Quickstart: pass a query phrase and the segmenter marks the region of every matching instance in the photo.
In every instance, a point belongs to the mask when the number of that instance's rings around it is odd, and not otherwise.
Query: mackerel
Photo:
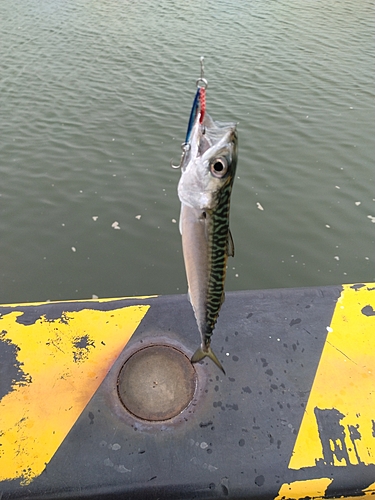
[[[181,202],[180,227],[184,260],[188,285],[188,292],[201,337],[201,344],[190,359],[194,364],[207,356],[225,373],[224,368],[211,348],[211,339],[224,298],[224,286],[226,273],[227,257],[234,255],[234,246],[229,227],[229,217],[231,193],[237,165],[237,138],[236,123],[226,123],[213,120],[202,106],[202,100],[196,97],[189,124],[187,138],[181,159],[181,176],[178,186],[178,195]]]

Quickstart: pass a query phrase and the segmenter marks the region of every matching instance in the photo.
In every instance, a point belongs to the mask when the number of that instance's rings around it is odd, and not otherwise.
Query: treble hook
[[[204,77],[204,56],[201,56],[200,58],[201,72],[200,77],[196,82],[197,87],[203,87],[205,90],[208,86],[208,83],[206,79]]]

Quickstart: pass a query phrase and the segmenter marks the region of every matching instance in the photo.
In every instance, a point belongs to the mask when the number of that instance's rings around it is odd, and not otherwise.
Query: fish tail
[[[224,374],[225,375],[226,373],[222,365],[215,354],[212,350],[210,346],[204,345],[202,344],[195,352],[192,357],[191,360],[192,364],[200,361],[206,357],[209,357],[221,370]]]

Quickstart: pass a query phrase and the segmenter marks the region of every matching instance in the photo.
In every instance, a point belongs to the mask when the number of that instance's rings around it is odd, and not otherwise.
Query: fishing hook
[[[185,142],[181,144],[181,146],[182,152],[179,164],[178,165],[174,165],[171,159],[170,165],[173,169],[177,169],[181,168],[183,162],[187,153],[190,149],[190,143],[186,142]]]

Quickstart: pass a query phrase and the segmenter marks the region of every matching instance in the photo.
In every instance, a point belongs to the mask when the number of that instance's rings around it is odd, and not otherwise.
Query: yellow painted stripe
[[[1,317],[0,322],[1,339],[9,344],[17,346],[17,363],[23,373],[22,381],[14,382],[10,392],[4,396],[0,402],[0,481],[19,478],[21,485],[26,485],[42,472],[103,380],[113,363],[129,340],[149,308],[148,304],[106,311],[86,309],[76,312],[64,313],[62,318],[50,321],[43,317],[31,325],[24,325],[16,321],[22,312],[15,311]]]
[[[367,496],[374,495],[375,489],[375,482],[373,483],[369,486],[369,487],[364,490],[365,495]]]
[[[297,481],[290,483],[283,484],[279,491],[279,495],[274,499],[277,500],[291,499],[295,500],[307,498],[318,500],[322,499],[328,486],[332,483],[332,478],[320,478],[316,479],[312,479],[303,481]]]
[[[344,285],[342,293],[336,304],[331,323],[327,328],[328,333],[307,405],[289,464],[290,469],[300,470],[309,467],[310,475],[317,464],[316,473],[320,476],[327,465],[332,473],[332,467],[345,467],[350,465],[350,472],[353,476],[353,488],[355,484],[355,466],[361,467],[375,463],[375,283],[361,286]],[[326,497],[326,492],[333,479],[317,477],[283,484],[276,500],[288,499],[295,500],[306,497],[321,500]],[[363,490],[363,495],[354,498],[365,498],[375,494],[375,482]],[[351,496],[344,500],[355,500]]]
[[[289,465],[292,470],[315,466],[318,461],[325,463],[332,453],[332,466],[340,466],[363,464],[375,464],[374,413],[375,401],[375,289],[372,285],[355,288],[346,284],[337,302],[316,375]],[[325,433],[324,426],[332,429],[331,440]],[[343,453],[334,452],[341,448]],[[318,425],[319,417],[321,421],[319,430]]]
[[[328,487],[332,482],[333,478],[319,478],[317,479],[310,479],[302,481],[297,481],[290,483],[283,484],[278,495],[274,500],[300,500],[304,499],[315,500],[325,500],[326,498],[325,493]],[[341,500],[370,500],[368,497],[373,494],[374,488],[365,490],[363,495],[353,497],[351,496],[340,496]]]

